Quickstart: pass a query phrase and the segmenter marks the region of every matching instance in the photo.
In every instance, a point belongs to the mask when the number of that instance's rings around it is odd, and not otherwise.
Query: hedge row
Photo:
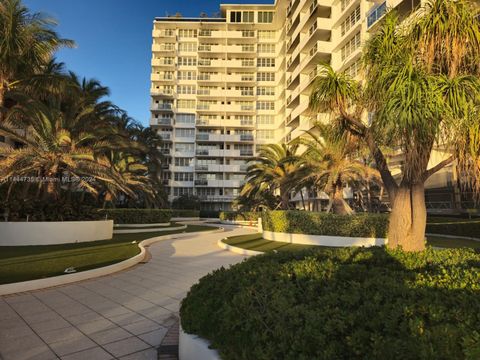
[[[170,209],[173,218],[190,218],[192,217],[196,218],[200,216],[200,211],[198,210],[186,210],[172,209],[171,211]]]
[[[480,220],[476,219],[468,220],[470,219],[448,218],[429,218],[426,228],[426,233],[438,234],[445,235],[454,235],[458,236],[480,238]]]
[[[180,311],[182,326],[187,333],[196,334],[210,341],[213,347],[219,350],[222,359],[282,359],[286,360],[311,359],[479,359],[480,351],[480,295],[480,268],[480,255],[469,249],[429,250],[419,253],[407,253],[379,248],[353,248],[333,249],[317,248],[312,250],[272,253],[253,257],[228,269],[221,268],[206,276],[193,286],[182,303]]]
[[[257,221],[260,216],[261,218],[261,213],[257,212],[241,212],[227,211],[223,211],[225,212],[220,212],[219,216],[220,220],[237,221]]]
[[[167,209],[103,209],[99,212],[109,219],[114,220],[114,223],[119,224],[142,224],[161,223],[165,223],[170,222],[172,215],[172,211]]]
[[[295,211],[268,211],[262,213],[263,229],[267,231],[299,234],[341,236],[348,237],[363,237],[386,238],[388,225],[388,215],[382,214],[358,214],[346,216],[317,212]]]

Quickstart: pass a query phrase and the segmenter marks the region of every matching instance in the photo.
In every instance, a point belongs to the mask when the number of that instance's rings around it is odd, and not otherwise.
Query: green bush
[[[261,213],[259,212],[241,212],[227,211],[223,211],[225,212],[220,212],[220,220],[237,221],[255,221],[255,222],[261,217]]]
[[[200,212],[199,216],[202,218],[219,218],[220,211],[216,210],[200,210]]]
[[[200,216],[200,211],[198,210],[185,210],[171,209],[172,217],[177,218],[188,218],[195,217],[195,218]]]
[[[384,214],[358,214],[347,216],[324,213],[300,211],[267,211],[262,214],[263,229],[267,231],[303,234],[316,235],[323,235],[353,237],[364,237],[387,238],[388,215]]]
[[[182,303],[180,312],[182,327],[188,333],[196,334],[210,341],[213,347],[218,349],[223,359],[280,359],[289,360],[326,359],[480,359],[480,254],[468,249],[435,250],[429,249],[421,253],[406,253],[378,248],[351,248],[335,249],[317,248],[312,250],[272,253],[251,258],[228,269],[221,268],[206,276],[193,286]]]
[[[170,222],[171,216],[172,218],[171,210],[165,209],[103,209],[98,211],[106,217],[106,218],[114,220],[114,224],[141,224],[164,223]]]
[[[475,219],[447,218],[429,218],[426,228],[426,233],[438,234],[443,235],[449,235],[480,238],[480,219]]]

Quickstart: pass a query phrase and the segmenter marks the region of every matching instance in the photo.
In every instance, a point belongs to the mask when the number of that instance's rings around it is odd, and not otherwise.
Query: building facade
[[[421,0],[391,0],[383,1],[349,0],[277,0],[272,5],[221,5],[221,18],[194,18],[172,17],[155,18],[153,26],[151,89],[151,126],[157,130],[164,140],[162,151],[167,159],[162,177],[169,190],[169,201],[186,194],[198,196],[202,202],[202,208],[210,210],[229,210],[244,180],[247,164],[262,144],[288,142],[309,130],[320,115],[312,114],[308,108],[309,97],[319,63],[330,63],[335,70],[344,71],[354,77],[359,76],[362,46],[371,31],[389,8],[395,7],[404,13],[419,5]]]

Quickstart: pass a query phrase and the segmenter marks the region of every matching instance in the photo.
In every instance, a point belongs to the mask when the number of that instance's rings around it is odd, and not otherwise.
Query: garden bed
[[[376,247],[335,249],[323,248],[273,253],[253,257],[228,269],[219,269],[201,279],[199,283],[193,286],[181,306],[181,325],[185,332],[197,335],[209,341],[224,359],[391,359],[395,358],[416,359],[477,359],[479,347],[478,326],[480,322],[480,298],[477,294],[480,290],[480,255],[471,249],[453,249],[441,251],[429,249],[421,253],[405,253]]]

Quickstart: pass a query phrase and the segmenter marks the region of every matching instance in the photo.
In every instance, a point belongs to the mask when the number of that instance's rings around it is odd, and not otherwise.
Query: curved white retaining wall
[[[215,349],[209,349],[209,342],[206,340],[196,335],[188,334],[184,332],[179,324],[179,360],[221,360],[221,359],[218,353]]]
[[[116,234],[138,233],[158,232],[162,232],[179,230],[186,229],[188,225],[180,225],[182,226],[172,227],[148,228],[124,229],[117,229],[113,230],[113,233]]]
[[[169,222],[167,223],[159,223],[141,224],[114,224],[114,228],[131,227],[139,228],[157,226],[161,227],[164,226],[169,226],[172,224]]]
[[[135,256],[124,261],[100,268],[84,271],[76,273],[57,276],[47,278],[0,285],[0,296],[5,295],[53,287],[90,279],[111,274],[131,267],[144,260],[146,253],[145,247],[159,241],[176,239],[200,234],[201,233],[210,233],[223,232],[224,228],[216,228],[216,229],[199,232],[184,233],[159,236],[141,241],[138,245],[141,250],[141,252]]]
[[[54,222],[0,222],[0,246],[48,245],[71,243],[86,242],[101,240],[111,240],[113,231],[113,220],[104,220],[100,221],[76,221]]]
[[[221,248],[228,251],[239,254],[251,256],[263,254],[263,252],[252,250],[245,249],[235,246],[227,244],[222,240],[226,239],[221,239],[217,241],[217,245]]]
[[[363,246],[367,247],[372,246],[379,246],[387,244],[387,239],[383,238],[346,237],[335,236],[315,235],[297,234],[263,231],[263,238],[267,240],[286,242],[296,244],[314,245],[338,247],[355,246]]]

